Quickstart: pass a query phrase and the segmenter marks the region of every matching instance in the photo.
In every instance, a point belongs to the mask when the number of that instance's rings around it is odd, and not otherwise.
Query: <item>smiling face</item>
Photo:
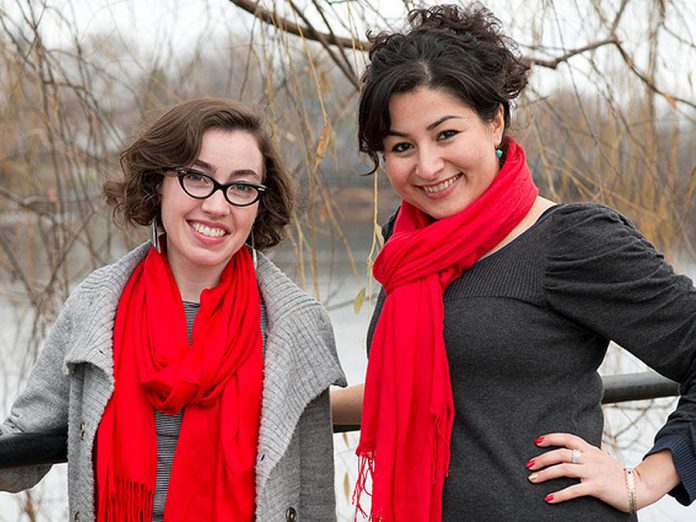
[[[206,199],[195,199],[186,194],[175,176],[164,176],[161,187],[161,213],[163,225],[167,236],[167,258],[176,279],[212,279],[216,281],[231,258],[244,244],[249,235],[258,211],[258,202],[246,207],[236,207],[227,202],[220,189]],[[255,136],[248,132],[240,130],[231,131],[212,129],[204,132],[199,154],[189,167],[202,171],[222,183],[233,181],[246,181],[259,184],[263,182],[263,158]]]
[[[474,110],[446,92],[428,88],[419,88],[411,92],[396,94],[390,98],[389,107],[391,126],[388,134],[383,141],[386,173],[393,187],[401,197],[434,219],[440,219],[454,215],[468,206],[484,193],[497,175],[499,166],[496,150],[502,139],[504,124],[502,107],[490,123],[482,121]]]

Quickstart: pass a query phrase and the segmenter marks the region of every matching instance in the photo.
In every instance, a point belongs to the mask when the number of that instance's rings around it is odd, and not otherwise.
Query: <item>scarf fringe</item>
[[[446,418],[442,416],[438,416],[435,420],[434,425],[433,456],[430,510],[430,520],[442,520],[442,498],[445,478],[449,475],[450,454],[451,454],[449,437],[446,435],[451,432],[451,422],[448,427]]]
[[[359,468],[357,482],[352,497],[352,503],[355,507],[354,522],[357,522],[358,513],[360,513],[364,519],[371,521],[375,520],[375,516],[372,511],[368,514],[360,504],[361,497],[363,493],[372,498],[372,492],[366,490],[366,488],[368,477],[372,483],[374,472],[374,457],[364,456],[359,456]]]
[[[105,499],[106,507],[105,505],[98,518],[99,522],[140,522],[152,519],[154,503],[154,492],[142,484],[136,483],[122,479],[115,479],[114,495]]]
[[[442,416],[438,416],[435,420],[434,425],[433,453],[434,457],[433,462],[437,464],[432,467],[432,480],[433,484],[438,483],[437,471],[443,471],[446,478],[449,475],[450,449],[449,445],[450,441],[448,435],[451,431],[451,426],[446,426],[447,422]]]

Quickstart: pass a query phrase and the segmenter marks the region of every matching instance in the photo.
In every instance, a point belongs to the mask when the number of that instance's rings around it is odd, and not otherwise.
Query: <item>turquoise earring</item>
[[[497,158],[501,158],[503,154],[503,151],[499,149],[496,149],[496,154]]]

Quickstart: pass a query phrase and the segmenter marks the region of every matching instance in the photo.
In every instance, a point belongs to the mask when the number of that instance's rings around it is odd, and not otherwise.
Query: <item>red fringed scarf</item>
[[[356,451],[360,459],[360,472],[353,499],[358,511],[366,515],[360,504],[360,495],[365,489],[368,475],[372,476],[371,513],[368,519],[383,522],[440,522],[442,518],[442,491],[450,460],[450,443],[454,412],[452,391],[443,333],[444,308],[443,293],[447,286],[505,238],[530,210],[538,193],[526,164],[523,148],[510,139],[506,162],[486,192],[457,215],[434,221],[404,200],[395,224],[394,233],[383,248],[374,265],[374,277],[383,284],[387,296],[372,340],[365,385],[360,442]]]
[[[164,521],[169,522],[198,520],[223,521],[253,521],[255,506],[255,462],[260,417],[263,371],[262,338],[260,326],[260,298],[253,266],[248,249],[241,248],[223,271],[218,287],[202,291],[200,308],[194,322],[191,346],[188,341],[186,322],[180,293],[165,256],[153,248],[133,273],[120,299],[114,326],[114,361],[115,391],[105,410],[97,435],[97,521],[102,522],[139,522],[152,519],[157,463],[157,444],[155,428],[155,408],[171,416],[185,408],[169,482]]]

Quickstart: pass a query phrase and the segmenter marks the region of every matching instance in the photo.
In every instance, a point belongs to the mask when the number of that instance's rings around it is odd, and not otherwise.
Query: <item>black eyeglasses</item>
[[[245,181],[236,181],[222,184],[218,182],[212,177],[201,171],[183,167],[162,169],[161,173],[165,175],[172,173],[177,176],[181,187],[186,194],[195,199],[206,199],[218,190],[222,191],[227,202],[234,206],[241,207],[248,206],[253,204],[260,200],[267,187],[265,185],[253,183]]]

